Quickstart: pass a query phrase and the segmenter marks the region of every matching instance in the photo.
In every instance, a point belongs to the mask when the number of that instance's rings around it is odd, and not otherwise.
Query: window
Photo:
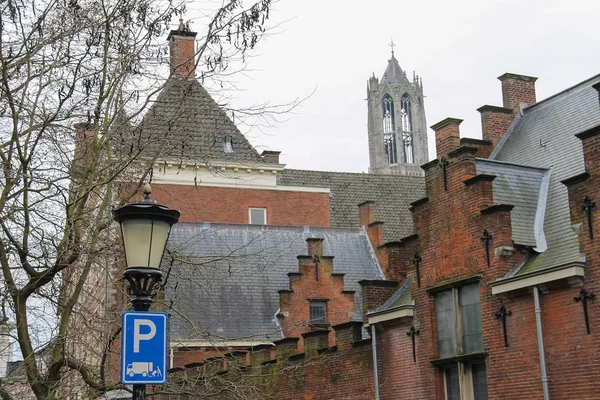
[[[438,340],[438,352],[441,359],[463,355],[476,354],[484,350],[483,343],[479,288],[479,284],[471,284],[441,292],[436,295],[435,300],[436,317]],[[444,373],[444,387],[447,400],[487,400],[487,390],[485,364],[481,359],[470,359],[468,355],[464,361],[448,363],[442,366]]]
[[[404,163],[414,163],[412,125],[411,103],[409,95],[406,93],[404,93],[401,98],[400,104],[401,106],[400,112],[401,120],[402,134],[404,157]]]
[[[383,133],[390,133],[395,130],[394,117],[394,105],[392,97],[388,94],[385,94],[382,99],[383,117]]]
[[[397,159],[396,144],[395,133],[389,134],[384,134],[384,148],[386,157],[388,164],[397,164]]]
[[[267,212],[266,208],[250,208],[249,211],[249,224],[266,225],[267,223]]]
[[[326,301],[310,301],[310,324],[327,324],[326,311]]]
[[[234,151],[233,148],[232,137],[228,135],[224,137],[224,152],[227,153],[231,153]]]

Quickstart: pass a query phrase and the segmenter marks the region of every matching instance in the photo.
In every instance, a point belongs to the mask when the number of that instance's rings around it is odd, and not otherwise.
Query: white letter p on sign
[[[146,319],[135,319],[134,322],[134,350],[133,348],[134,353],[139,353],[140,351],[139,349],[140,341],[145,340],[151,340],[155,336],[156,332],[156,327],[155,323],[150,320]],[[141,326],[146,326],[150,328],[150,332],[142,334],[140,331]]]

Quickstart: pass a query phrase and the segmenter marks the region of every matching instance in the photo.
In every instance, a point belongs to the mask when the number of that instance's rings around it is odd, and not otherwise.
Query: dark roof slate
[[[275,340],[281,338],[281,333],[276,323],[279,306],[279,290],[289,289],[289,272],[298,272],[297,255],[307,255],[306,238],[323,238],[324,254],[334,256],[334,273],[344,273],[344,289],[355,291],[355,319],[360,321],[362,313],[360,287],[357,282],[363,279],[383,279],[382,273],[365,232],[357,229],[321,228],[220,224],[180,223],[173,227],[169,241],[169,249],[178,255],[169,275],[165,296],[167,304],[173,304],[171,323],[171,339],[178,340],[197,338],[205,340],[209,337],[216,339],[261,340]]]
[[[409,209],[410,203],[425,197],[425,184],[424,177],[407,176],[387,174],[372,174],[317,171],[286,169],[278,177],[278,185],[320,187],[330,188],[331,226],[353,228],[360,226],[359,219],[358,204],[367,201],[375,201],[375,220],[384,222],[384,238],[386,242],[397,241],[414,233],[412,215]]]
[[[477,174],[495,175],[497,177],[492,181],[494,204],[506,204],[515,206],[511,212],[512,238],[515,243],[520,245],[544,248],[545,244],[543,229],[544,215],[547,197],[547,184],[542,184],[549,174],[549,170],[496,162],[484,159],[476,159]]]
[[[195,162],[208,164],[217,161],[248,163],[246,162],[265,162],[262,158],[222,109],[196,79],[184,79],[178,76],[173,76],[166,83],[164,87],[144,116],[136,131],[134,146],[146,146],[147,150],[160,152],[160,159],[179,162]],[[231,137],[233,152],[226,152],[224,143],[227,136]]]
[[[582,144],[575,134],[594,127],[600,124],[600,109],[598,93],[592,86],[600,81],[600,74],[589,79],[550,98],[523,109],[522,114],[491,156],[492,159],[547,169],[551,169],[548,193],[548,197],[544,225],[544,231],[548,248],[531,262],[524,265],[518,273],[528,272],[562,264],[581,261],[577,235],[571,226],[569,210],[567,189],[560,181],[585,171]]]

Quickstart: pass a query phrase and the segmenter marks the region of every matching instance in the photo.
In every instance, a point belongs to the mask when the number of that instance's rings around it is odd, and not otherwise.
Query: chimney
[[[460,137],[459,126],[463,120],[449,117],[431,126],[431,127],[435,132],[436,147],[437,157],[444,157],[447,153],[460,147]]]
[[[482,139],[489,141],[492,143],[493,148],[495,148],[510,126],[514,119],[515,114],[513,109],[489,105],[485,105],[476,110],[481,113],[482,135]]]
[[[171,74],[177,74],[184,78],[193,78],[195,75],[195,38],[197,34],[196,32],[191,32],[188,26],[184,25],[183,20],[180,19],[180,23],[178,29],[170,32],[167,40],[169,41]]]
[[[535,86],[536,77],[521,75],[510,73],[506,73],[497,78],[501,81],[502,87],[503,107],[518,110],[520,103],[525,103],[530,105],[536,103]]]
[[[281,152],[279,151],[274,151],[264,150],[261,154],[261,155],[266,162],[270,163],[279,164],[279,156]]]

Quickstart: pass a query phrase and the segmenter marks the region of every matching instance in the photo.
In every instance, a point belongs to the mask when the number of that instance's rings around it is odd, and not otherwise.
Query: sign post
[[[121,380],[122,384],[163,384],[167,382],[168,324],[168,314],[160,312],[145,312],[127,311],[122,313],[122,325]]]

